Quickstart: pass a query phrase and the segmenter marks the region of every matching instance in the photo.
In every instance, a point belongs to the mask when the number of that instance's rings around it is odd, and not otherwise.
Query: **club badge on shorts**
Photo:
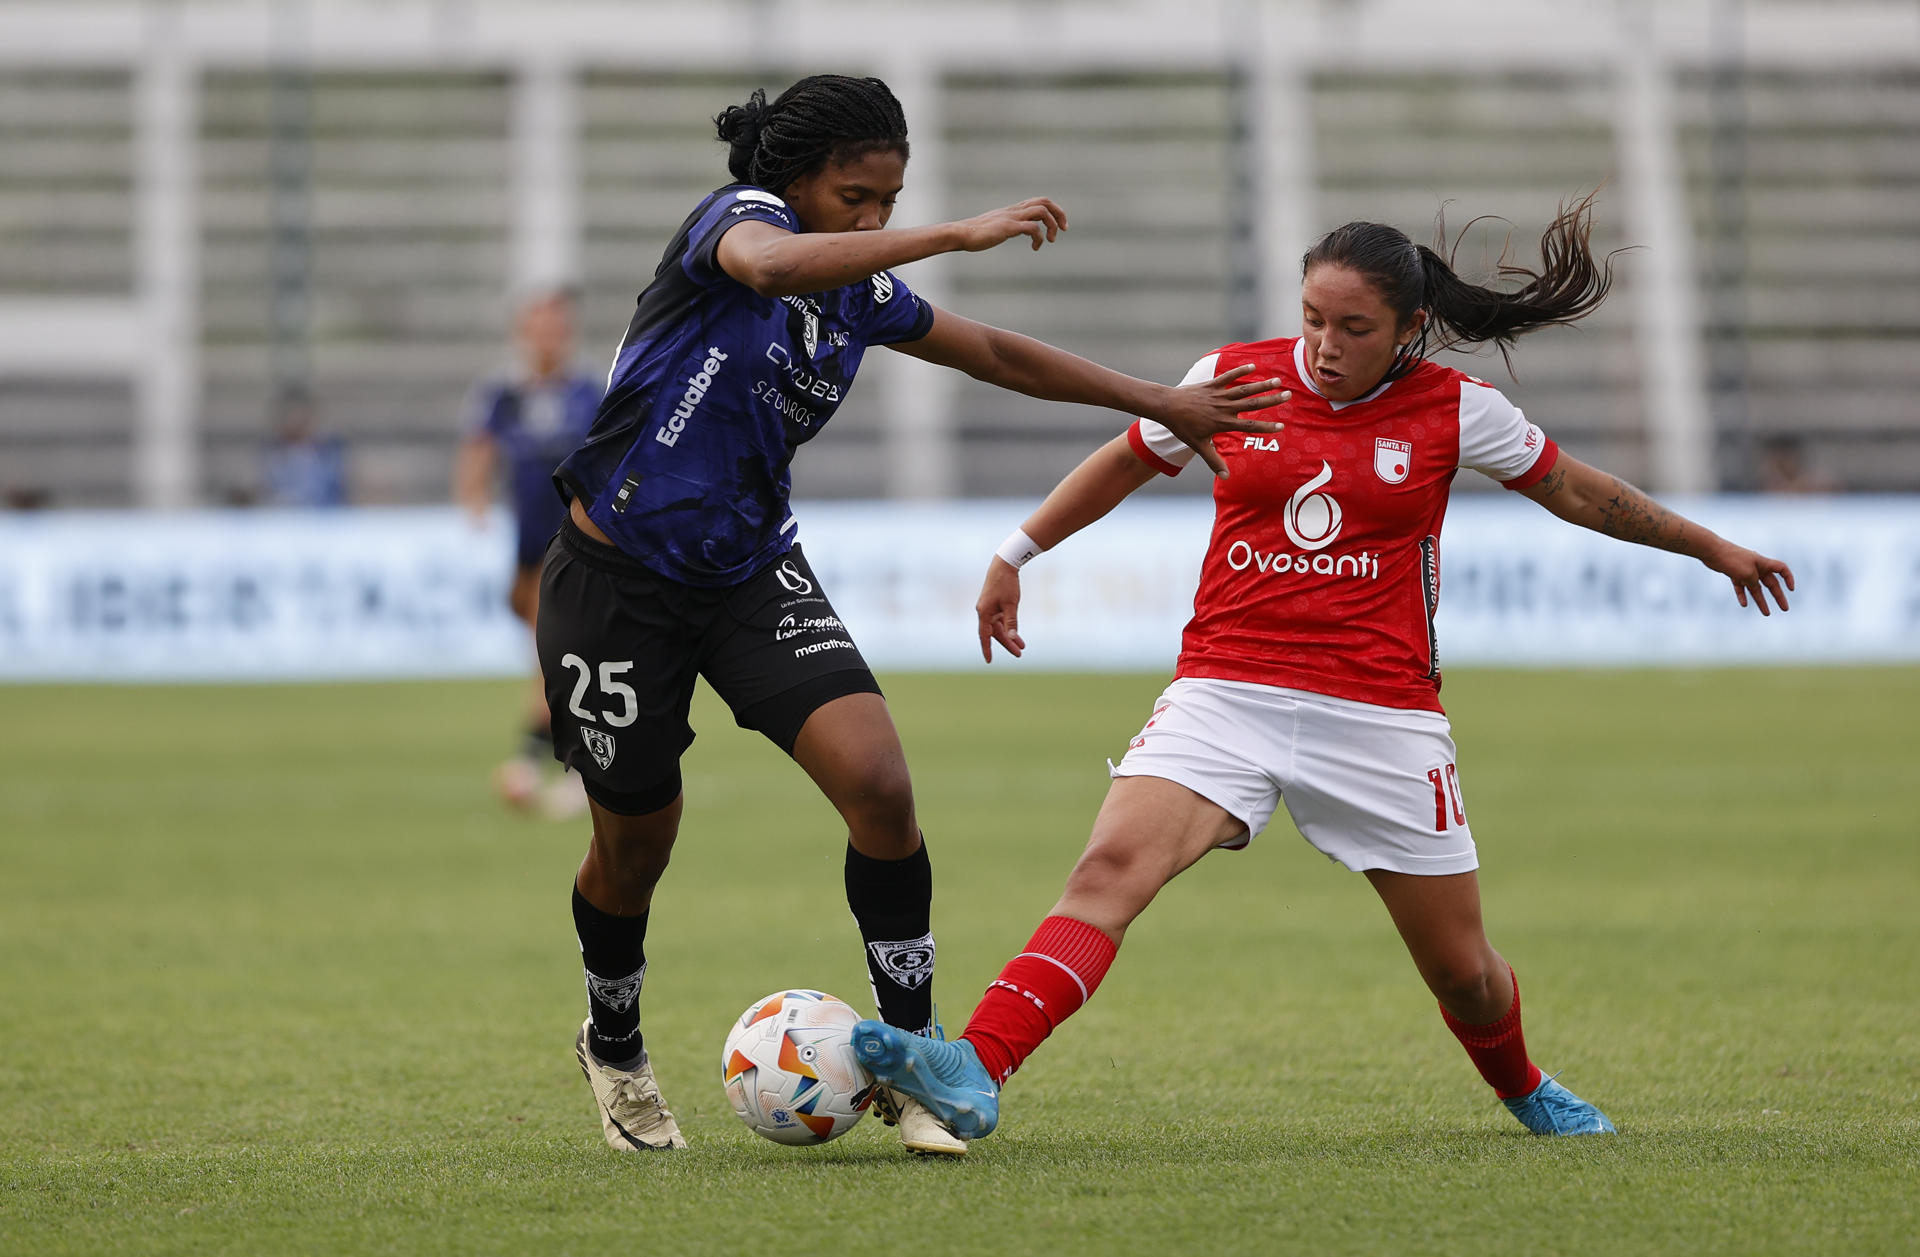
[[[1381,438],[1375,440],[1374,470],[1380,479],[1389,484],[1399,484],[1406,480],[1410,470],[1412,448],[1411,443]]]
[[[589,727],[581,727],[582,741],[602,770],[610,769],[615,753],[615,738],[610,734],[597,728]]]

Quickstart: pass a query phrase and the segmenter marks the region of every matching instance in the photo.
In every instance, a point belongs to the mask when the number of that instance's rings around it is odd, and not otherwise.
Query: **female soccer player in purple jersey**
[[[903,752],[878,686],[791,533],[789,461],[841,404],[868,345],[885,345],[1035,398],[1096,405],[1153,418],[1222,472],[1213,435],[1277,427],[1241,414],[1285,399],[1238,371],[1175,389],[1131,378],[1026,337],[970,321],[927,304],[887,268],[950,251],[978,252],[1023,237],[1036,250],[1068,227],[1064,210],[1042,196],[960,221],[885,232],[909,157],[902,107],[880,79],[819,75],[796,83],[769,105],[761,91],[716,117],[734,182],[705,197],[676,234],[634,313],[591,433],[555,474],[569,513],[543,564],[537,635],[558,757],[582,775],[594,829],[571,899],[590,1000],[575,1052],[595,1094],[607,1142],[616,1149],[680,1148],[685,1142],[654,1081],[638,1023],[648,909],[678,833],[683,803],[679,758],[694,737],[686,719],[696,676],[705,676],[742,726],[763,732],[805,770],[848,824],[844,888],[861,934],[880,1018],[911,1032],[929,1031],[935,947],[930,921],[931,874]],[[952,1155],[966,1148],[909,1098],[888,1092],[878,1102],[913,1151]]]

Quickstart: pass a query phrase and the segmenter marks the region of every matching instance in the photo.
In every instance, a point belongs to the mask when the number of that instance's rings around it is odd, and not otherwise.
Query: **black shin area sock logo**
[[[929,932],[920,938],[900,941],[875,941],[867,944],[874,970],[905,990],[915,990],[926,984],[933,975],[935,963],[935,943],[933,934]]]

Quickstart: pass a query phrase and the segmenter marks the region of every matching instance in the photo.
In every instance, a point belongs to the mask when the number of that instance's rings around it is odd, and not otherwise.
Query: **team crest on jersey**
[[[1412,443],[1377,438],[1375,442],[1374,469],[1380,479],[1389,484],[1400,484],[1407,479],[1411,466]]]
[[[818,308],[810,299],[790,295],[780,299],[801,316],[803,344],[808,358],[812,359],[816,356],[820,338],[820,320]]]
[[[874,274],[871,278],[871,286],[874,300],[876,304],[885,304],[893,297],[895,289],[894,281],[889,273],[882,271]]]
[[[603,771],[610,768],[615,756],[615,738],[610,734],[594,727],[582,727],[581,732],[583,742]]]

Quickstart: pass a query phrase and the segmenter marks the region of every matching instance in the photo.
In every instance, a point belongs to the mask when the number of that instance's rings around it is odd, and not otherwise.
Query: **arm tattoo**
[[[1556,468],[1543,478],[1539,485],[1539,495],[1542,499],[1556,495],[1564,485],[1567,476],[1563,469]]]
[[[1611,537],[1664,550],[1685,553],[1684,535],[1687,521],[1653,501],[1637,489],[1616,478],[1611,478],[1612,493],[1597,504],[1598,515],[1597,530]]]

